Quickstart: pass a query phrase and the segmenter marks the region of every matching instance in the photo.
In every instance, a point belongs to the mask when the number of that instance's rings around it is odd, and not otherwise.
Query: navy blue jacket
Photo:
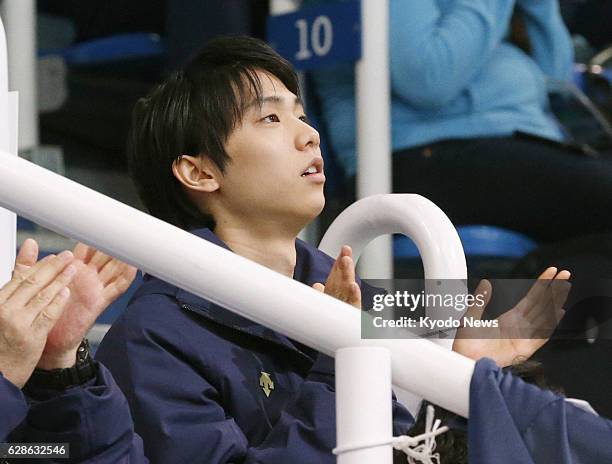
[[[484,359],[477,362],[471,383],[470,394],[470,418],[468,422],[468,451],[470,464],[595,464],[612,463],[612,422],[568,403],[562,396],[541,389],[503,371],[492,360]]]
[[[69,443],[70,459],[63,459],[52,462],[73,463],[95,462],[100,464],[107,463],[146,463],[141,439],[134,432],[129,408],[125,398],[117,386],[108,370],[99,364],[97,377],[81,387],[73,387],[62,392],[47,390],[28,390],[28,396],[0,374],[0,442],[21,443]],[[42,459],[34,459],[36,463],[50,462]]]
[[[0,372],[0,409],[1,413],[0,418],[0,442],[5,442],[8,435],[12,431],[27,417],[28,407],[26,399],[21,390],[8,380]]]
[[[129,401],[137,432],[143,438],[146,454],[153,463],[285,463],[335,463],[331,450],[335,445],[335,403],[333,359],[294,341],[277,332],[250,321],[210,302],[151,276],[146,276],[144,282],[132,299],[126,311],[113,325],[95,355],[108,366]],[[316,249],[298,240],[296,244],[297,257],[294,278],[309,286],[316,282],[326,282],[334,260]],[[404,433],[414,421],[407,410],[394,401],[394,434]],[[220,246],[227,248],[211,231],[204,229],[193,233]],[[240,292],[241,282],[236,282],[234,291]]]

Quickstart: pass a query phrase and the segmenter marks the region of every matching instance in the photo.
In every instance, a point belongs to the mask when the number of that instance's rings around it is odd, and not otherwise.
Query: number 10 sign
[[[360,0],[347,0],[334,3],[305,7],[294,13],[276,16],[269,16],[267,24],[267,35],[268,43],[280,54],[292,63],[299,70],[306,70],[319,68],[341,63],[349,63],[359,60],[361,56],[361,27]]]

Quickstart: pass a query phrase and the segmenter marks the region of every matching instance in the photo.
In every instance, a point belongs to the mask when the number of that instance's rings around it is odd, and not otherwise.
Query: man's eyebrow
[[[261,105],[268,103],[278,104],[282,104],[287,100],[283,97],[277,95],[265,96],[261,101]],[[254,100],[248,104],[246,108],[248,110],[259,105],[260,102],[258,100]],[[294,106],[304,106],[302,99],[297,96],[294,99]]]

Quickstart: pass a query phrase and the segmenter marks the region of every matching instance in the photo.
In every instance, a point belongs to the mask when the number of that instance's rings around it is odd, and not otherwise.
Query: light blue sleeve
[[[419,108],[433,108],[442,107],[456,98],[479,72],[506,34],[515,3],[513,0],[390,0],[390,35],[392,91],[412,105]]]
[[[573,47],[569,33],[562,19],[559,7],[558,0],[518,0],[517,7],[523,16],[531,45],[531,55],[546,76],[561,80],[571,80],[574,56],[573,55]]]

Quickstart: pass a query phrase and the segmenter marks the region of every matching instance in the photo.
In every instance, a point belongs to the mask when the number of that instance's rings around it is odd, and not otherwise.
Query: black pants
[[[545,141],[514,137],[444,141],[421,147],[398,151],[393,154],[393,189],[395,193],[418,193],[432,200],[448,215],[454,224],[484,224],[504,227],[524,233],[539,241],[558,240],[596,232],[612,231],[612,161],[604,158],[595,159],[584,156],[563,146]]]

